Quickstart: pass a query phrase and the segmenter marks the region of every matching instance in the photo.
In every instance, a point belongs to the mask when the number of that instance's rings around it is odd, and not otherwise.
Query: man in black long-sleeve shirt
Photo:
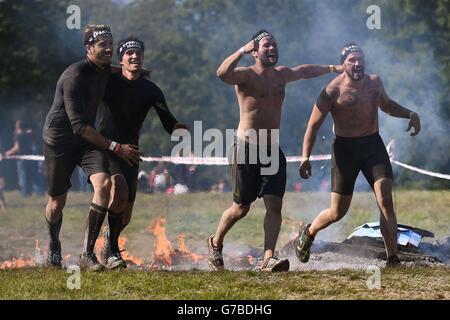
[[[126,143],[138,145],[140,130],[149,110],[154,107],[166,131],[170,134],[176,129],[186,129],[185,125],[178,123],[167,107],[164,95],[160,88],[151,81],[141,77],[141,70],[143,62],[144,43],[136,38],[130,37],[119,42],[117,51],[118,59],[122,67],[122,74],[110,74],[104,98],[105,105],[99,125],[100,133],[120,143]],[[136,194],[139,167],[137,163],[130,167],[112,152],[108,152],[110,164],[113,196],[108,212],[109,229],[105,236],[105,247],[102,254],[105,265],[108,269],[123,268],[127,266],[121,257],[118,246],[118,238],[120,233],[130,221]]]
[[[103,266],[99,264],[93,252],[96,240],[106,213],[109,201],[111,184],[107,158],[103,150],[111,150],[130,164],[139,163],[139,153],[136,146],[130,145],[122,145],[99,134],[94,128],[98,105],[103,98],[110,71],[110,66],[112,55],[112,36],[109,27],[104,25],[91,25],[84,30],[83,42],[87,52],[86,58],[69,66],[62,74],[58,80],[53,104],[47,115],[43,131],[45,161],[47,170],[49,199],[46,209],[46,215],[50,238],[47,262],[50,266],[61,267],[61,245],[59,239],[59,233],[62,222],[62,213],[67,197],[67,191],[71,187],[70,178],[76,165],[82,167],[94,189],[94,194],[86,224],[87,229],[83,252],[80,258],[80,267],[84,269],[101,270]]]

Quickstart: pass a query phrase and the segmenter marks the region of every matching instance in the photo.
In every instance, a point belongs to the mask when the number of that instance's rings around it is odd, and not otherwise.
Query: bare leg
[[[116,174],[111,176],[111,180],[112,184],[111,183],[110,202],[108,208],[108,210],[112,211],[116,213],[121,213],[124,211],[128,201],[128,187],[125,179],[122,174]]]
[[[125,209],[123,213],[122,220],[122,225],[121,230],[123,230],[130,222],[132,215],[133,208],[134,204],[134,200],[133,202],[128,202]]]
[[[110,174],[102,172],[101,173],[97,173],[90,176],[89,178],[93,186],[94,192],[92,203],[104,208],[107,208],[110,200],[111,183]]]
[[[282,220],[281,214],[282,204],[282,200],[280,197],[273,195],[264,195],[263,197],[267,211],[266,212],[264,222],[264,230],[265,234],[264,245],[264,261],[268,258],[273,256],[275,249],[281,226]]]
[[[242,218],[246,216],[246,215],[250,209],[250,205],[243,205],[233,202],[232,206],[225,211],[222,216],[219,222],[213,241],[214,246],[222,246],[224,238],[227,233],[236,222]]]
[[[352,198],[352,195],[345,195],[332,192],[331,195],[331,204],[330,208],[323,210],[314,220],[309,228],[309,234],[314,237],[315,237],[318,232],[323,229],[343,218],[347,212],[350,206]]]
[[[49,196],[48,201],[46,208],[45,215],[47,222],[49,237],[49,249],[54,252],[60,252],[61,249],[59,237],[60,229],[62,224],[63,212],[62,212],[65,205],[67,196],[67,192],[62,195],[56,196],[55,197]]]
[[[397,247],[397,225],[396,214],[395,214],[392,196],[392,179],[386,178],[378,180],[374,183],[374,190],[377,202],[380,209],[380,227],[383,237],[386,249],[387,257],[392,257],[397,256],[398,252]]]
[[[58,221],[62,218],[63,214],[63,209],[65,205],[67,197],[67,192],[62,195],[53,197],[49,195],[48,202],[46,207],[45,214],[46,218],[49,223],[54,223]]]

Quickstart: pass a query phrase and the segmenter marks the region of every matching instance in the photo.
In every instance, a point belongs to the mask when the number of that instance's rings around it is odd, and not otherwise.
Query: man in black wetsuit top
[[[94,253],[95,242],[106,214],[110,196],[111,183],[107,158],[103,150],[111,150],[131,165],[139,162],[139,153],[135,145],[124,145],[106,138],[98,133],[94,128],[97,108],[103,97],[110,72],[110,66],[112,55],[112,36],[109,27],[104,25],[91,25],[86,28],[83,35],[83,43],[87,52],[86,58],[69,66],[62,74],[58,80],[53,104],[47,115],[43,129],[44,151],[48,180],[48,191],[49,197],[45,214],[48,225],[50,239],[47,264],[51,266],[61,267],[61,245],[59,239],[59,233],[62,223],[63,209],[65,205],[68,190],[71,186],[70,179],[76,165],[82,167],[94,189],[94,194],[87,219],[86,239],[83,248],[83,252],[80,256],[80,268],[96,271],[104,268],[97,260]]]
[[[118,60],[122,67],[122,74],[110,74],[104,98],[104,107],[98,129],[100,133],[117,142],[138,145],[140,130],[149,111],[153,107],[156,111],[166,131],[170,134],[176,129],[188,129],[185,125],[178,122],[168,109],[163,92],[157,85],[141,76],[141,71],[143,63],[144,43],[135,37],[129,37],[119,42],[117,49]],[[112,269],[125,268],[126,264],[121,257],[118,246],[119,233],[129,224],[136,195],[139,165],[130,166],[113,152],[107,152],[110,164],[112,187],[111,193],[112,197],[108,211],[109,230],[105,231],[105,246],[102,253],[102,257],[106,267]]]

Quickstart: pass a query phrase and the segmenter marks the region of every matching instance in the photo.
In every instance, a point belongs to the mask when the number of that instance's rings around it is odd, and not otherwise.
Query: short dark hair
[[[88,25],[85,29],[83,33],[83,45],[85,46],[94,44],[99,41],[103,37],[95,37],[94,32],[102,31],[111,34],[111,30],[110,26],[106,25]]]
[[[117,52],[118,61],[120,62],[126,50],[122,50],[126,48],[122,48],[126,43],[131,42],[137,42],[140,46],[141,51],[144,52],[145,48],[145,45],[143,41],[134,36],[129,36],[129,37],[122,39],[118,42],[117,49],[116,48]]]

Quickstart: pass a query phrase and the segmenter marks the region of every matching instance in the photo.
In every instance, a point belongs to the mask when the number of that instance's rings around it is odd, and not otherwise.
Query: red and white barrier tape
[[[142,160],[148,162],[154,162],[161,161],[168,162],[176,164],[215,165],[228,165],[229,163],[227,157],[142,157]],[[327,155],[313,155],[309,158],[312,161],[331,160],[331,155]],[[301,158],[300,156],[288,156],[286,158],[287,162],[300,162]]]
[[[156,162],[160,161],[178,164],[210,165],[228,165],[228,159],[224,157],[175,157],[163,156],[165,157],[142,157],[142,160],[146,162]],[[450,175],[446,174],[438,173],[422,169],[391,159],[391,162],[395,164],[403,167],[410,170],[426,175],[439,178],[450,180]],[[20,155],[5,157],[0,156],[0,162],[4,159],[17,159],[24,160],[43,161],[45,156],[37,155]],[[328,154],[326,155],[313,155],[310,157],[310,161],[315,161],[330,160],[332,155]],[[301,158],[300,156],[286,156],[287,162],[300,162]]]
[[[415,171],[422,174],[439,178],[450,180],[450,175],[448,174],[443,174],[421,169],[395,160],[391,159],[391,162],[398,165],[410,170]]]

